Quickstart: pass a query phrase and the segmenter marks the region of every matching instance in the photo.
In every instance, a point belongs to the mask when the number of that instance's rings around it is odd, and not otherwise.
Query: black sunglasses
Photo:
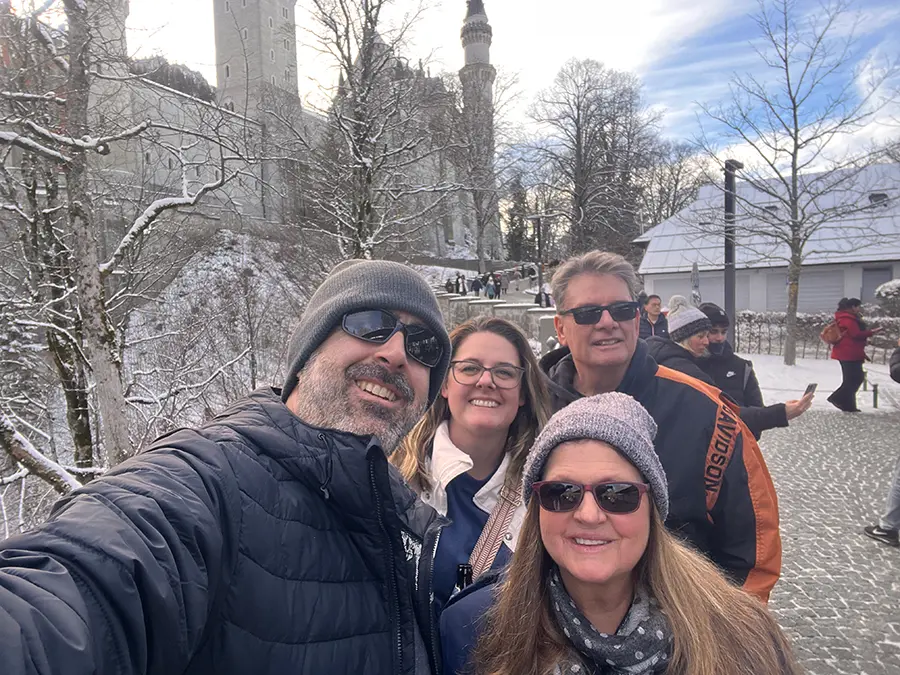
[[[342,329],[351,336],[376,344],[384,344],[396,333],[402,330],[405,338],[405,349],[407,354],[416,361],[430,368],[437,366],[441,360],[444,351],[440,340],[433,330],[420,324],[405,324],[392,314],[384,310],[361,310],[344,315],[342,321]]]
[[[595,485],[582,485],[560,481],[541,481],[533,483],[532,490],[537,496],[540,506],[549,512],[568,512],[577,509],[583,500],[585,493],[591,490],[597,503],[602,510],[611,514],[626,514],[635,512],[640,505],[642,495],[649,490],[649,485],[642,483],[620,482],[599,483]]]
[[[606,305],[588,305],[558,312],[560,315],[571,314],[574,319],[576,324],[583,325],[592,325],[598,323],[601,319],[604,311],[608,311],[612,319],[617,322],[626,321],[634,319],[640,303],[633,301],[619,301]]]

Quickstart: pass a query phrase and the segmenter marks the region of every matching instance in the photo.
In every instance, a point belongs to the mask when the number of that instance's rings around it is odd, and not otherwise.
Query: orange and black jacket
[[[649,411],[658,425],[655,447],[666,472],[669,486],[670,511],[666,524],[669,529],[696,547],[746,590],[766,601],[780,574],[781,552],[777,498],[769,472],[755,439],[740,420],[738,407],[716,388],[684,374],[658,365],[649,354],[646,344],[639,339],[635,353],[618,391],[631,395]],[[541,368],[550,378],[554,409],[559,410],[582,395],[574,389],[575,366],[567,347],[546,354],[541,360]]]

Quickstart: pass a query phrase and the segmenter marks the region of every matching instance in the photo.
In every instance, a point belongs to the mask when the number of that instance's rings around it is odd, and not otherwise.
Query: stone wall
[[[531,303],[508,303],[502,300],[489,300],[473,296],[463,296],[437,291],[437,299],[443,314],[448,331],[469,319],[479,316],[494,316],[505,319],[519,326],[528,337],[541,345],[541,353],[546,353],[552,344],[549,340],[556,340],[556,332],[553,324],[554,308],[539,308]]]

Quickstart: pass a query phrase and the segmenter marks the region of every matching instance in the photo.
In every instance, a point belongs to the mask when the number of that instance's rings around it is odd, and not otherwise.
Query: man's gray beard
[[[341,374],[338,367],[320,354],[314,353],[298,374],[296,406],[293,412],[303,421],[313,426],[328,428],[363,436],[372,434],[378,438],[386,455],[390,455],[425,412],[426,404],[415,404],[415,392],[403,375],[392,373],[382,366],[361,363],[352,365]],[[350,389],[359,378],[373,379],[391,385],[406,403],[403,408],[396,410],[368,401],[351,402]]]

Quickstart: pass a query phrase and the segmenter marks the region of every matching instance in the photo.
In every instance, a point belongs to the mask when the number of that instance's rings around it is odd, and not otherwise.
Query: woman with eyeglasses
[[[523,496],[528,508],[512,563],[497,583],[477,583],[453,597],[440,618],[444,672],[483,675],[605,675],[613,673],[687,675],[800,674],[784,634],[759,600],[730,584],[713,564],[668,533],[663,524],[669,505],[666,476],[652,445],[657,426],[647,411],[631,397],[615,392],[579,399],[552,417],[531,449],[524,469]]]
[[[471,565],[471,576],[476,578],[491,568],[505,565],[515,547],[524,514],[519,489],[525,458],[543,423],[549,418],[549,395],[526,336],[513,324],[501,318],[479,317],[461,324],[450,333],[452,349],[450,370],[437,400],[390,459],[422,499],[451,521],[441,532],[435,557],[433,580],[435,607],[438,613],[458,585],[465,586],[468,570],[459,566]]]

